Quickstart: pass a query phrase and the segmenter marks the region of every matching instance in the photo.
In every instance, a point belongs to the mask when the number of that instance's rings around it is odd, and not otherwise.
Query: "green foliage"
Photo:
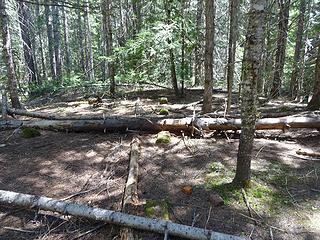
[[[33,138],[41,135],[41,134],[39,130],[34,128],[30,128],[26,127],[27,128],[22,128],[21,135],[24,138]]]
[[[159,99],[159,103],[162,104],[168,104],[168,99],[166,97],[162,97]]]

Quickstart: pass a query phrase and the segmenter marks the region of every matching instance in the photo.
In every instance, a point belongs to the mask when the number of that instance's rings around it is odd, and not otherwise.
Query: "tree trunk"
[[[203,0],[198,0],[197,2],[197,6],[196,25],[196,39],[195,54],[194,77],[194,84],[195,86],[199,86],[201,81],[201,74],[203,54],[203,49],[202,51],[203,43],[203,36],[201,31],[202,25],[203,5]]]
[[[51,10],[49,5],[46,5],[45,8],[45,14],[47,30],[48,46],[49,61],[51,72],[51,76],[53,80],[55,80],[57,79],[56,68],[55,58],[54,49],[53,30],[52,23],[52,19]]]
[[[54,47],[55,58],[56,68],[56,72],[57,80],[60,81],[62,80],[62,74],[61,55],[61,41],[60,28],[61,28],[60,24],[59,7],[55,6],[53,6],[52,9],[53,9],[52,13],[53,21],[53,27]]]
[[[228,91],[227,104],[227,112],[231,111],[230,110],[232,98],[232,91],[234,79],[235,62],[236,46],[238,35],[238,18],[239,4],[239,0],[229,0],[230,23],[229,30],[229,38],[228,53],[228,57],[227,78],[227,87]]]
[[[214,39],[214,35],[215,27],[214,23],[215,17],[215,4],[214,0],[206,0],[205,3],[205,16],[206,20],[205,53],[204,58],[205,71],[204,94],[202,111],[205,113],[211,112],[212,108],[212,100],[213,78],[213,61]]]
[[[290,4],[290,0],[279,0],[279,9],[280,7],[278,18],[278,27],[277,46],[276,57],[275,61],[274,74],[273,84],[271,92],[271,96],[275,98],[280,96],[280,92],[282,84],[283,73],[285,61],[286,46],[287,42],[288,28],[289,16]]]
[[[93,81],[94,79],[94,74],[93,57],[92,46],[91,29],[89,19],[89,4],[90,3],[86,2],[84,8],[84,15],[85,35],[84,33],[85,39],[85,47],[86,63],[85,61],[86,69],[86,77],[89,81]]]
[[[36,22],[36,26],[37,30],[36,30],[38,38],[39,44],[40,59],[41,63],[42,77],[46,82],[47,78],[47,72],[45,62],[45,57],[43,49],[43,43],[42,26],[42,20],[40,14],[40,9],[39,0],[37,0],[36,3],[37,3],[35,7]]]
[[[299,76],[301,65],[301,58],[303,57],[303,53],[305,45],[303,41],[304,30],[305,26],[305,14],[307,1],[305,0],[301,0],[300,5],[300,10],[298,24],[296,34],[295,52],[294,55],[293,70],[291,74],[290,89],[290,94],[293,99],[297,97],[298,89],[298,80],[300,76]]]
[[[71,73],[71,59],[69,43],[69,32],[68,15],[66,14],[66,10],[64,7],[62,10],[62,16],[64,36],[64,54],[65,68],[67,77],[70,77]]]
[[[83,25],[82,20],[81,11],[78,11],[77,17],[78,19],[78,29],[77,34],[78,34],[79,56],[78,55],[80,66],[81,66],[81,70],[84,74],[86,72],[85,61],[85,56],[83,40],[84,40]],[[80,10],[81,8],[81,0],[77,0],[77,6]]]
[[[310,102],[309,103],[307,108],[310,110],[315,110],[320,109],[320,43],[318,47],[318,52],[315,69],[315,80],[314,91],[313,96]]]
[[[30,12],[27,5],[23,2],[19,2],[19,22],[21,30],[21,36],[22,40],[24,57],[28,73],[28,81],[31,85],[37,82],[36,62],[33,56],[33,47],[31,43],[31,37],[30,35],[34,33],[30,33],[31,29],[30,20]]]
[[[255,129],[258,129],[256,123],[256,107],[257,85],[258,81],[261,81],[260,71],[261,63],[261,56],[262,54],[261,49],[263,44],[264,20],[266,0],[251,0],[251,5],[249,13],[249,22],[247,31],[244,56],[242,70],[242,81],[241,104],[241,133],[237,159],[236,176],[235,174],[234,183],[246,187],[250,186],[251,172],[251,163],[253,144]],[[262,119],[263,121],[267,121],[266,119]]]
[[[106,49],[106,56],[108,57],[112,57],[113,53],[113,34],[111,18],[112,17],[111,2],[110,0],[102,0],[103,4],[102,13],[104,16],[105,31]],[[107,69],[108,67],[108,76],[110,83],[110,93],[113,97],[116,91],[115,86],[116,88],[115,79],[115,68],[114,61],[112,60],[108,60]]]
[[[123,132],[134,131],[156,133],[162,131],[168,131],[176,133],[180,133],[182,131],[188,134],[197,131],[197,129],[210,131],[213,130],[242,130],[242,135],[246,133],[246,129],[242,127],[241,123],[247,124],[248,121],[239,119],[211,118],[195,118],[190,117],[178,119],[147,118],[131,117],[109,117],[104,119],[101,117],[80,117],[72,118],[48,116],[49,119],[59,119],[57,120],[44,120],[24,121],[16,120],[0,121],[0,129],[8,129],[20,127],[32,127],[46,130],[84,132]],[[320,129],[320,119],[318,116],[310,117],[292,117],[275,118],[268,118],[260,119],[253,123],[251,127],[252,129],[261,130],[267,130],[280,129],[284,131],[293,128],[309,128]],[[245,162],[250,160],[248,156],[252,153],[247,151],[246,154],[244,152],[240,153],[245,155]],[[7,109],[9,114],[13,112],[18,112]],[[45,113],[40,117],[38,113],[38,117],[46,118]],[[239,140],[243,142],[243,137]]]
[[[5,63],[7,72],[7,86],[11,102],[13,107],[16,108],[21,108],[20,100],[19,100],[17,84],[17,80],[15,72],[12,51],[11,42],[11,38],[9,26],[9,20],[7,12],[7,8],[8,2],[5,0],[0,0],[0,26],[2,37],[3,59]]]
[[[169,47],[169,56],[170,66],[171,78],[172,86],[176,96],[179,96],[180,94],[178,86],[176,70],[175,59],[174,53],[172,47]],[[172,0],[163,0],[166,2],[164,2],[166,14],[166,20],[169,25],[171,22],[171,8]],[[167,43],[168,41],[168,45],[171,45],[171,41],[172,42],[171,38],[168,38]]]
[[[48,211],[58,212],[62,214],[86,218],[98,221],[104,221],[109,223],[143,230],[156,232],[164,234],[166,232],[171,235],[187,239],[204,240],[244,240],[243,238],[203,229],[188,226],[174,223],[167,221],[147,218],[99,208],[94,208],[84,205],[72,203],[45,197],[0,190],[0,203],[3,205],[14,205],[22,207],[42,209]]]
[[[141,11],[141,0],[132,0],[132,9],[134,14],[133,27],[133,34],[136,35],[141,29],[142,22]]]

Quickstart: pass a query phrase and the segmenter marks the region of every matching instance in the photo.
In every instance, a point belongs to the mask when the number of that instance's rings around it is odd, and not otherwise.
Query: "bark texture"
[[[299,77],[302,77],[298,74],[302,71],[300,71],[301,67],[301,59],[303,58],[305,45],[303,41],[303,38],[305,26],[305,14],[307,2],[306,0],[301,0],[300,4],[298,24],[296,33],[296,37],[295,50],[294,55],[293,70],[291,74],[290,89],[291,98],[293,98],[297,97],[298,89],[299,84],[298,83]]]
[[[205,3],[205,13],[206,23],[205,46],[205,51],[204,60],[205,74],[204,91],[203,106],[202,111],[205,113],[211,112],[212,108],[212,99],[213,77],[213,61],[214,39],[214,35],[215,27],[214,23],[215,15],[215,1],[213,0],[206,0]]]
[[[147,218],[99,208],[95,208],[84,205],[77,204],[40,196],[32,195],[0,190],[0,204],[8,204],[28,208],[36,208],[56,212],[63,214],[81,217],[99,221],[104,221],[108,223],[149,231],[157,232],[163,234],[166,232],[170,235],[187,239],[208,240],[244,240],[243,238],[199,228],[178,224],[168,221]]]
[[[195,81],[194,79],[194,84],[195,86],[199,86],[201,82],[201,78],[203,54],[202,48],[203,46],[203,35],[201,30],[203,19],[202,20],[203,10],[203,0],[198,0],[197,5],[196,27],[196,31],[197,33],[196,37],[197,39],[195,49],[195,58],[194,75]]]
[[[278,24],[277,46],[275,64],[274,69],[274,73],[273,84],[271,92],[271,96],[275,98],[280,96],[280,89],[281,91],[283,73],[285,61],[286,46],[287,42],[288,28],[289,16],[290,4],[290,0],[280,0],[278,1],[279,5]]]
[[[315,69],[315,78],[314,93],[312,98],[310,102],[309,103],[307,108],[310,110],[315,110],[320,109],[320,43],[318,47],[318,52],[317,57]]]
[[[17,81],[14,65],[13,58],[11,43],[11,36],[9,26],[9,20],[8,16],[7,11],[8,2],[5,0],[0,0],[0,26],[2,37],[2,43],[3,55],[2,55],[6,66],[7,74],[7,87],[12,105],[15,108],[21,108],[21,106],[18,94]]]
[[[232,89],[234,80],[235,58],[236,50],[236,46],[238,35],[238,18],[239,4],[239,0],[230,0],[229,3],[230,20],[229,35],[228,56],[227,78],[228,99],[227,100],[227,112],[231,111],[230,110],[231,103],[232,97]]]
[[[241,103],[241,133],[237,159],[236,176],[235,174],[234,183],[244,186],[248,186],[250,183],[251,173],[250,171],[254,136],[256,119],[256,108],[257,86],[258,81],[261,81],[260,71],[261,65],[262,48],[263,44],[264,22],[266,4],[266,0],[251,0],[251,4],[249,14],[249,22],[246,37],[245,49],[242,70],[242,80]]]

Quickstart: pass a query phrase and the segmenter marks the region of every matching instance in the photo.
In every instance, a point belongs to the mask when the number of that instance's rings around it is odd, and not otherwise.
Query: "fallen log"
[[[128,213],[132,213],[130,207],[133,204],[138,201],[138,183],[139,165],[138,160],[139,162],[140,154],[140,146],[139,139],[135,137],[134,137],[131,143],[130,159],[129,166],[129,172],[123,196],[121,212]],[[135,239],[133,231],[129,228],[122,228],[120,232],[120,239],[123,240],[133,240]]]
[[[102,120],[38,120],[34,121],[12,120],[0,120],[0,129],[10,129],[20,127],[29,127],[47,130],[81,132],[100,131],[109,132],[121,132],[132,131],[155,132],[165,131],[176,132],[180,133],[182,131],[188,133],[192,132],[195,128],[203,130],[241,130],[241,119],[209,118],[195,118],[189,117],[178,119],[150,118],[136,117],[109,117]],[[276,129],[287,130],[291,128],[309,128],[320,129],[320,117],[317,116],[313,117],[294,117],[258,119],[256,123],[256,130],[265,130]]]
[[[239,237],[194,227],[174,223],[167,221],[157,219],[153,219],[112,211],[99,208],[95,208],[84,205],[76,204],[45,197],[0,190],[0,204],[4,205],[6,204],[19,206],[29,208],[38,208],[43,210],[56,212],[69,215],[91,219],[93,220],[104,221],[111,224],[114,224],[142,230],[150,231],[164,234],[166,231],[171,235],[189,239],[208,240],[208,239],[215,240],[243,240],[244,238]]]

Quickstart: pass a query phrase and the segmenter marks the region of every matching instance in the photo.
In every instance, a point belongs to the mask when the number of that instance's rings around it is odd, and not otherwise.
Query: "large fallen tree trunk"
[[[157,232],[163,234],[167,232],[171,235],[189,239],[209,240],[207,239],[216,240],[239,240],[244,239],[239,237],[189,226],[174,223],[167,221],[147,218],[98,208],[94,208],[84,205],[70,203],[45,197],[0,190],[0,204],[7,204],[30,208],[38,208],[44,210],[57,212],[64,214],[96,220],[104,221],[108,223],[149,231]]]
[[[37,128],[45,130],[66,131],[84,132],[95,131],[113,132],[134,131],[157,132],[161,131],[180,132],[194,132],[194,128],[202,130],[241,130],[241,119],[209,118],[194,118],[190,117],[178,119],[148,118],[150,119],[139,117],[109,117],[102,120],[44,120],[30,121],[14,120],[0,121],[0,129],[4,129],[21,127],[28,127]],[[292,128],[311,128],[320,129],[320,117],[317,116],[313,117],[297,117],[271,118],[259,119],[256,123],[256,130],[280,129],[284,130]]]

